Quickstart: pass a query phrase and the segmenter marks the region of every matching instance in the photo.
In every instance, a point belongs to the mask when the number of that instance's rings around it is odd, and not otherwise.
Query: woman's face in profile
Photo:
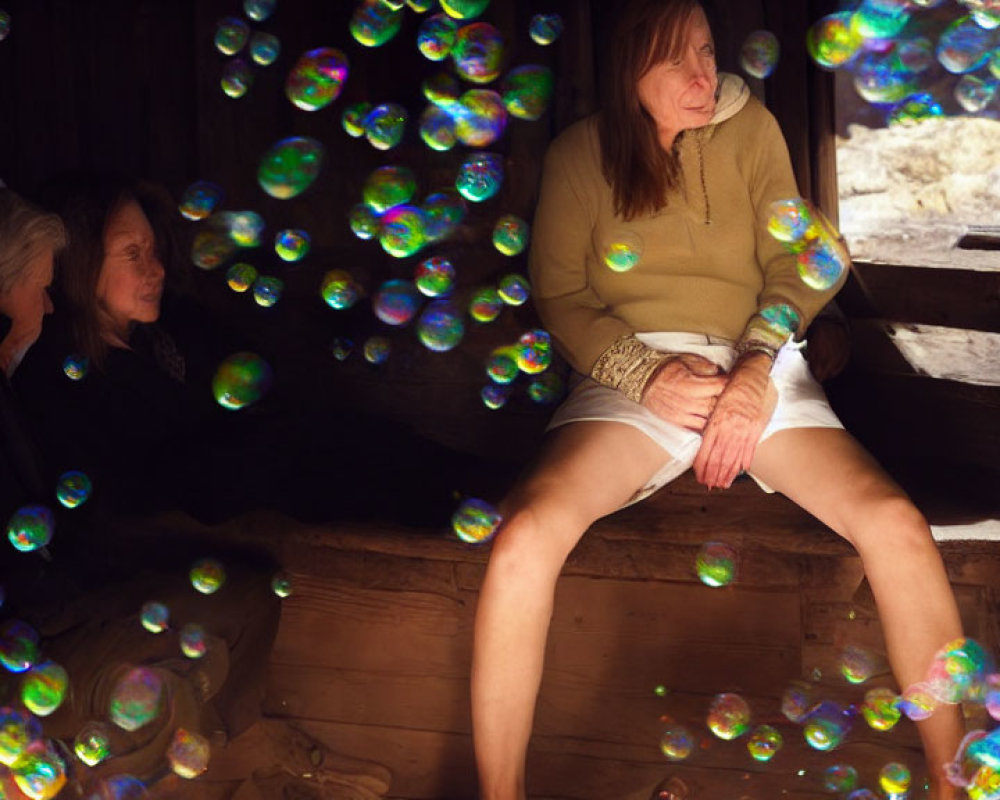
[[[683,33],[683,46],[675,58],[656,63],[639,79],[637,90],[640,102],[656,123],[661,143],[670,145],[681,131],[704,126],[711,121],[716,109],[716,91],[718,83],[713,39],[704,13],[699,7],[692,14]]]
[[[138,203],[130,200],[114,211],[109,218],[104,235],[104,257],[97,285],[97,300],[111,319],[116,334],[125,335],[132,322],[155,322],[159,318],[165,272],[157,254],[155,238],[151,225]]]

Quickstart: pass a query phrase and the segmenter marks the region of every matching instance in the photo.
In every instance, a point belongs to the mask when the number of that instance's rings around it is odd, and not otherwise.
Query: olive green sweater
[[[710,125],[683,133],[678,144],[683,180],[658,212],[626,222],[614,213],[611,187],[602,174],[596,115],[573,124],[553,141],[546,155],[529,259],[535,304],[557,347],[579,373],[591,374],[600,357],[629,335],[640,332],[693,332],[740,340],[750,319],[761,309],[773,304],[786,304],[799,313],[799,336],[818,311],[833,297],[843,280],[827,291],[812,290],[799,278],[796,260],[767,231],[768,207],[773,201],[799,196],[787,149],[776,120],[737,76],[723,74],[717,111]],[[604,263],[608,246],[624,241],[642,245],[639,261],[630,271],[615,272]],[[635,348],[624,348],[625,358],[635,357]]]

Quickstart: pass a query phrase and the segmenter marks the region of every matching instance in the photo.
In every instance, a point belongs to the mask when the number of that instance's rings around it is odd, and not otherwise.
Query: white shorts
[[[635,494],[626,505],[642,500],[690,468],[700,448],[702,437],[696,432],[662,419],[618,391],[602,385],[590,378],[578,376],[578,382],[553,416],[546,430],[577,421],[613,421],[628,424],[640,430],[660,445],[668,457],[663,465]],[[774,412],[760,439],[761,443],[779,430],[799,428],[844,428],[829,405],[823,389],[813,377],[802,352],[806,342],[789,342],[778,353],[770,374],[779,396]],[[732,340],[700,334],[678,333],[638,333],[635,337],[648,346],[664,352],[696,354],[716,363],[727,373],[737,358]],[[753,478],[767,492],[774,491],[750,473]]]

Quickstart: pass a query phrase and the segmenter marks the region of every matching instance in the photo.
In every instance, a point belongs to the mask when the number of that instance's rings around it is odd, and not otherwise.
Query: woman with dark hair
[[[712,33],[698,0],[635,0],[623,12],[613,40],[608,93],[602,113],[572,125],[553,142],[546,157],[529,261],[538,313],[580,379],[551,422],[547,441],[536,461],[500,505],[504,522],[495,539],[477,610],[471,684],[474,743],[483,797],[492,800],[523,798],[525,761],[557,577],[568,554],[593,521],[650,494],[692,466],[698,480],[710,488],[726,488],[744,470],[767,490],[784,493],[858,548],[879,608],[892,665],[901,687],[922,680],[936,650],[961,634],[959,616],[943,565],[925,520],[904,493],[840,425],[804,361],[800,336],[840,283],[818,292],[800,280],[795,259],[767,231],[770,205],[798,195],[784,139],[774,118],[736,75],[717,74]],[[955,796],[943,773],[961,738],[961,719],[953,706],[919,724],[936,800]]]

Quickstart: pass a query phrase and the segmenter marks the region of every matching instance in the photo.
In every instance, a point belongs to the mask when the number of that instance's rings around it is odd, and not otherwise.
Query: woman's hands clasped
[[[681,354],[667,361],[654,375],[646,386],[642,399],[642,405],[664,420],[698,432],[703,431],[720,395],[726,386],[729,379],[714,362],[695,354]]]

